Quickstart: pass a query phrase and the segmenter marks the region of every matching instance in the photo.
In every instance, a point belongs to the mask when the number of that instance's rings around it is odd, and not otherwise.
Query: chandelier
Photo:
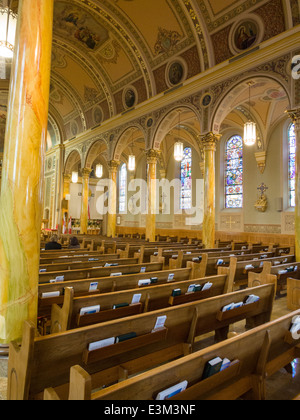
[[[136,168],[136,158],[133,152],[134,143],[133,138],[133,131],[135,130],[132,130],[131,137],[131,153],[128,158],[128,170],[132,172],[134,172]]]
[[[180,110],[178,111],[179,115],[178,130],[178,135],[179,139],[175,142],[174,147],[174,159],[179,162],[182,161],[183,157],[183,144],[181,140],[180,139],[180,112],[181,112]]]
[[[253,146],[256,142],[256,123],[254,123],[254,122],[250,120],[244,124],[244,139],[243,139],[246,146]],[[249,82],[248,84],[249,88],[249,118],[250,116],[250,110],[251,106],[250,97],[250,91],[252,83],[253,82]]]
[[[74,171],[72,173],[72,182],[73,184],[77,184],[79,179],[79,177],[78,172]]]
[[[97,164],[96,167],[96,177],[100,179],[101,177],[102,179],[103,173],[103,165],[99,164]]]
[[[17,22],[17,15],[11,10],[10,5],[11,1],[10,0],[7,7],[0,7],[0,57],[5,58],[12,58],[14,49],[15,37]]]

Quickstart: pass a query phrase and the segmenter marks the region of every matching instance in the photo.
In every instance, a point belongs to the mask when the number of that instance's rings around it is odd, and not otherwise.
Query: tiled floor
[[[296,396],[300,394],[300,359],[296,359],[293,363],[291,373],[289,373],[284,369],[282,369],[271,377],[267,379],[267,400],[293,400]],[[0,400],[6,400],[7,375],[7,359],[3,358],[0,358]],[[275,300],[272,316],[273,320],[288,313],[289,312],[286,305],[286,297]],[[236,324],[231,329],[237,332],[242,332],[240,324]],[[206,338],[208,346],[212,340],[210,337]]]

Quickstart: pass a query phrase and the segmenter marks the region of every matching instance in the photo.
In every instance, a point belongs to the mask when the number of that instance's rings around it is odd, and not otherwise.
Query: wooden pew
[[[59,332],[71,329],[120,318],[148,312],[172,306],[178,305],[228,293],[232,291],[232,285],[229,280],[234,277],[230,275],[228,268],[226,274],[198,279],[186,280],[179,282],[174,282],[137,289],[101,294],[103,295],[74,298],[71,290],[64,294],[64,304],[62,308],[57,305],[53,305],[51,317],[51,333]],[[201,287],[208,282],[212,283],[211,289],[187,294],[190,284],[199,284]],[[94,314],[80,315],[82,308],[97,306],[98,304],[101,308],[100,312]],[[178,296],[171,296],[174,289],[180,289],[182,293]],[[138,303],[132,304],[133,296],[140,295]],[[118,309],[113,309],[114,305],[120,305]],[[122,306],[125,302],[128,306]]]
[[[287,305],[288,309],[292,311],[296,310],[300,308],[300,282],[299,278],[289,277],[287,279]]]
[[[127,290],[139,288],[138,284],[140,280],[150,279],[149,277],[157,278],[157,282],[153,285],[165,284],[169,281],[173,282],[190,280],[201,277],[200,274],[201,270],[198,268],[199,264],[195,263],[190,263],[188,268],[176,270],[163,270],[151,272],[151,276],[147,273],[139,273],[126,275],[115,277],[110,277],[93,278],[56,283],[47,283],[39,285],[38,296],[38,314],[39,318],[43,319],[43,323],[49,319],[51,314],[51,306],[55,304],[62,305],[64,301],[64,292],[66,287],[69,287],[73,289],[75,297],[90,296],[97,294],[115,292],[113,291]],[[96,283],[98,283],[96,290],[91,290],[91,285]],[[48,297],[48,294],[55,292],[59,296]],[[232,280],[232,274],[231,275],[228,281]],[[226,270],[223,274],[227,274]],[[230,273],[233,273],[231,268]],[[42,298],[44,294],[46,297]]]
[[[81,365],[94,379],[98,386],[107,385],[147,369],[178,358],[192,350],[194,346],[196,337],[214,331],[217,342],[226,339],[230,324],[246,319],[248,323],[255,327],[270,320],[274,296],[274,285],[266,285],[244,291],[240,291],[195,302],[181,305],[104,323],[98,324],[44,337],[35,337],[35,326],[31,323],[25,322],[21,349],[17,343],[10,343],[8,371],[8,400],[42,399],[44,388],[63,386],[68,383],[70,368],[75,365]],[[133,331],[137,334],[136,338],[120,342],[111,346],[92,351],[88,351],[89,344],[111,337],[116,337]],[[259,301],[246,307],[234,309],[230,314],[222,315],[221,309],[226,305],[232,302],[239,302],[252,293],[260,297]],[[154,331],[157,321],[160,316],[166,316],[164,327]]]
[[[285,264],[273,265],[269,262],[264,262],[263,272],[259,273],[255,273],[249,272],[248,277],[248,286],[253,286],[262,284],[266,284],[272,279],[276,279],[276,286],[277,290],[276,293],[279,298],[282,294],[281,292],[287,289],[287,280],[289,277],[298,278],[300,277],[300,262],[292,262]]]
[[[67,263],[71,263],[75,261],[79,260],[83,262],[88,261],[92,258],[97,258],[102,261],[108,261],[111,259],[120,259],[120,254],[107,254],[93,253],[93,255],[85,254],[86,253],[82,253],[78,255],[71,255],[73,256],[67,255],[55,256],[51,258],[40,258],[40,265]]]
[[[108,293],[122,290],[141,289],[145,287],[139,287],[139,281],[153,278],[158,280],[151,287],[169,282],[187,281],[204,277],[203,272],[203,265],[189,261],[187,269],[171,270],[167,270],[156,272],[151,272],[151,276],[147,273],[140,273],[115,277],[103,277],[99,279],[95,279],[68,281],[67,286],[72,288],[75,297],[80,297],[85,296],[87,297],[102,293]],[[59,283],[47,283],[39,285],[38,311],[40,331],[44,335],[51,316],[51,305],[62,305],[64,301],[64,293],[66,286],[65,282]],[[226,292],[233,291],[232,284],[234,276],[235,265],[233,263],[230,268],[225,269],[219,274],[225,275],[227,279],[226,288]],[[48,297],[48,294],[55,292],[59,296]],[[98,284],[95,290],[91,290],[91,284]]]
[[[97,268],[97,262],[95,262],[95,268],[88,268],[75,270],[63,271],[58,271],[47,273],[39,273],[39,284],[48,283],[52,280],[58,277],[63,276],[65,282],[72,280],[86,279],[87,278],[105,277],[109,276],[114,273],[123,273],[121,275],[138,273],[144,270],[147,272],[162,270],[164,265],[164,261],[153,263],[134,264],[126,265],[121,265],[109,267],[103,267]]]
[[[71,368],[70,381],[69,400],[100,400],[113,401],[124,400],[128,401],[133,400],[154,401],[159,392],[184,381],[188,382],[187,389],[169,399],[169,401],[214,400],[235,400],[239,398],[244,399],[263,400],[267,399],[266,379],[295,359],[300,356],[299,340],[290,340],[289,329],[293,318],[300,315],[300,310],[294,312],[252,330],[166,364],[119,383],[98,391],[92,392],[93,388],[92,377],[80,366],[75,366]],[[208,378],[203,379],[203,374],[207,361],[214,359],[215,357],[228,358],[231,362],[228,368]],[[47,388],[44,394],[44,400],[60,400],[57,392],[52,388]]]
[[[54,272],[59,272],[66,271],[92,268],[96,266],[98,267],[102,266],[103,267],[107,264],[117,264],[121,266],[127,265],[138,264],[139,262],[138,258],[117,258],[103,259],[96,257],[98,258],[93,258],[92,257],[93,261],[87,261],[83,262],[78,260],[71,262],[64,262],[52,264],[40,264],[40,273],[45,272],[45,273]]]
[[[233,256],[238,258],[238,260],[245,260],[250,259],[259,258],[263,255],[267,255],[268,257],[272,257],[276,254],[274,252],[270,252],[262,254],[260,253],[252,254],[251,250],[235,251],[229,250],[231,251],[221,251],[217,252],[215,251],[211,252],[207,252],[208,261],[207,262],[207,275],[212,275],[217,272],[218,262],[220,260],[222,261],[222,265],[229,266],[230,257]],[[201,259],[205,252],[205,250],[200,252],[187,254],[182,251],[178,251],[178,256],[174,256],[173,258],[169,260],[169,267],[178,268],[184,268],[187,262],[199,258]]]

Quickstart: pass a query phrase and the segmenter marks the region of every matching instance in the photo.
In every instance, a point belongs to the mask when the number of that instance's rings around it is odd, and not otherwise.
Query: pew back
[[[230,324],[245,319],[251,320],[253,327],[269,321],[272,310],[274,295],[274,285],[268,285],[215,297],[194,303],[189,303],[165,309],[86,327],[44,337],[34,337],[35,329],[31,323],[25,323],[21,349],[16,343],[11,343],[9,351],[8,382],[8,399],[33,399],[46,388],[59,386],[68,382],[70,368],[75,365],[82,365],[90,374],[111,369],[138,358],[184,343],[193,345],[196,337],[210,331],[221,331],[228,330]],[[122,335],[133,331],[137,334],[137,338],[114,345],[95,353],[87,352],[88,344],[101,340]],[[253,293],[260,297],[259,301],[254,305],[249,305],[241,311],[234,310],[224,318],[219,316],[222,308],[230,303],[243,301],[245,297]],[[164,328],[152,332],[159,316],[166,316]],[[220,334],[218,338],[226,338]]]

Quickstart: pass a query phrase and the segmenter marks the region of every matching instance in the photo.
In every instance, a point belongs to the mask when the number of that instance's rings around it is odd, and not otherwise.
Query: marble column
[[[69,200],[66,200],[70,198],[70,195],[71,175],[67,174],[63,174],[63,193],[62,208],[61,212],[62,222],[62,227],[65,219],[66,223],[66,227],[68,228],[69,212]]]
[[[63,144],[60,144],[58,147],[59,152],[57,158],[58,166],[56,174],[56,218],[55,225],[58,225],[58,232],[60,235],[63,231],[63,217],[62,210],[63,188],[63,182],[64,184],[63,174],[64,162],[65,148]]]
[[[117,205],[117,174],[120,162],[114,160],[109,162],[109,187],[108,196],[109,194],[108,203],[108,209],[107,230],[107,236],[114,238],[116,237],[116,227]]]
[[[295,179],[295,253],[296,261],[300,261],[300,108],[296,108],[287,112],[295,125],[296,147],[296,155],[295,164],[296,168]]]
[[[156,224],[156,205],[157,201],[156,192],[156,171],[158,159],[160,155],[159,151],[152,149],[146,151],[147,163],[147,194],[148,200],[146,222],[146,240],[149,240],[151,242],[155,242]]]
[[[200,140],[202,149],[204,154],[204,212],[202,240],[206,248],[214,248],[215,244],[215,157],[216,147],[219,140],[221,136],[210,132],[205,135],[200,136]]]
[[[14,57],[11,74],[9,106],[6,127],[0,203],[0,343],[4,344],[21,338],[24,321],[28,320],[37,323],[37,306],[39,273],[40,241],[44,184],[44,177],[50,78],[53,17],[53,0],[20,0]]]
[[[89,186],[89,179],[91,171],[90,169],[86,168],[85,167],[82,171],[82,192],[81,207],[80,228],[80,233],[83,234],[87,234],[88,232],[88,214]]]

